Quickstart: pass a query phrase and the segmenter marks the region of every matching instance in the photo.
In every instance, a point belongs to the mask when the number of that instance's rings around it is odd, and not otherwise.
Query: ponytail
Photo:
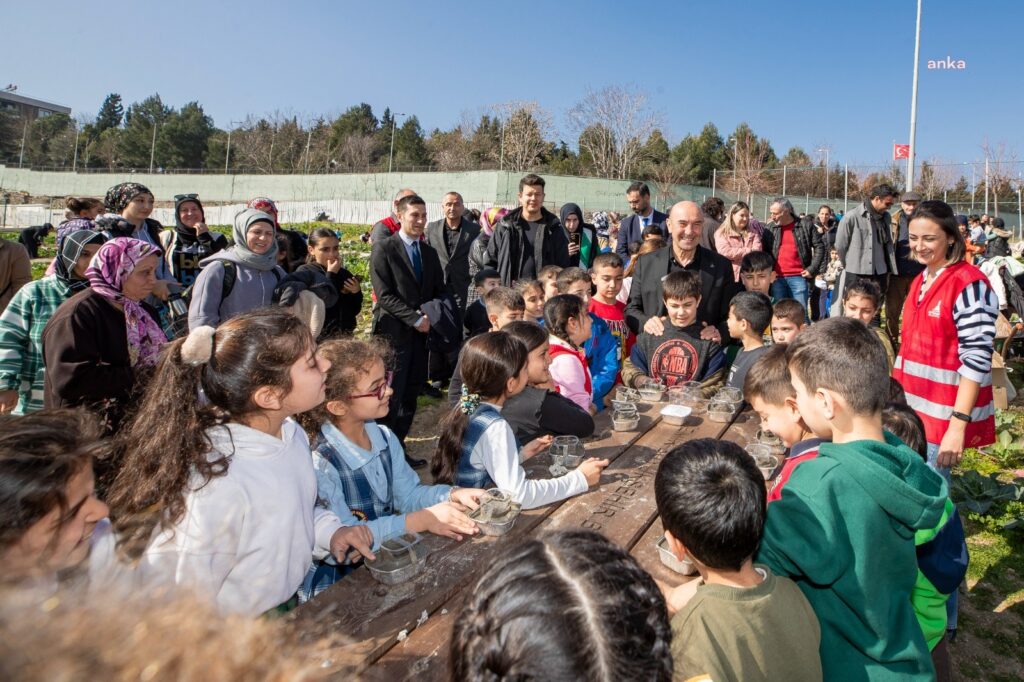
[[[156,529],[166,530],[182,519],[186,510],[186,496],[197,473],[202,482],[199,487],[227,472],[231,454],[209,459],[213,446],[207,431],[216,426],[241,421],[262,411],[252,400],[257,389],[268,385],[286,394],[292,390],[290,369],[314,344],[307,326],[294,315],[281,309],[268,308],[241,315],[222,324],[214,333],[202,328],[165,346],[136,414],[114,441],[115,465],[108,501],[121,552],[134,559],[141,555]],[[189,362],[181,356],[185,346]],[[207,402],[200,401],[200,388]]]
[[[544,310],[545,328],[554,336],[575,348],[576,344],[571,341],[568,329],[568,320],[573,319],[581,320],[587,311],[580,297],[567,294],[561,294],[553,297],[545,303]]]
[[[459,365],[463,380],[463,399],[445,415],[440,424],[440,436],[431,464],[431,472],[438,483],[450,483],[455,480],[461,455],[463,437],[470,418],[482,400],[499,400],[504,396],[509,379],[516,378],[525,366],[529,355],[523,343],[504,332],[499,331],[482,334],[467,341],[460,354]]]

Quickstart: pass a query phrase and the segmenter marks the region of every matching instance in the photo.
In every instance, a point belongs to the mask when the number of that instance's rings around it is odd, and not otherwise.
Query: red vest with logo
[[[549,344],[549,355],[552,359],[559,355],[569,355],[577,358],[582,365],[584,372],[585,380],[584,385],[587,393],[592,394],[592,385],[591,376],[584,351],[582,349],[578,351],[565,346],[553,344]],[[560,387],[556,387],[559,393],[560,393]]]
[[[961,364],[958,353],[958,336],[952,313],[953,304],[967,286],[978,281],[987,281],[985,275],[975,266],[962,262],[947,267],[930,287],[919,304],[918,297],[923,281],[922,274],[914,279],[903,308],[903,329],[902,342],[892,375],[904,387],[908,403],[924,421],[927,443],[939,444],[946,432],[956,398],[960,377],[957,371]],[[978,447],[993,443],[995,438],[993,396],[990,375],[981,387],[965,434],[964,447]]]

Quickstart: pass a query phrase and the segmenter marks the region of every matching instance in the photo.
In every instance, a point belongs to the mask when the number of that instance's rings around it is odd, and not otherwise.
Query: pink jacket
[[[589,411],[590,406],[593,402],[591,393],[586,390],[587,376],[587,370],[577,357],[571,354],[562,354],[553,357],[549,370],[554,382],[559,388],[559,393],[566,398],[573,401],[585,411]],[[567,347],[571,346],[555,336],[549,336],[549,344]]]
[[[718,253],[731,261],[734,271],[734,278],[738,281],[742,259],[749,252],[762,250],[762,242],[761,235],[752,228],[747,228],[745,238],[738,235],[731,229],[721,228],[715,231],[715,246]]]

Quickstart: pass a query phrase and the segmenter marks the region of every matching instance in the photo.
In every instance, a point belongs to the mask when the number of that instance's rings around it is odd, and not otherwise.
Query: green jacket
[[[912,605],[930,650],[937,645],[945,633],[947,622],[946,604],[950,595],[942,593],[919,568],[912,594]],[[956,511],[952,501],[947,497],[940,522],[932,528],[918,530],[915,534],[915,546],[921,546],[935,539],[941,529],[949,522],[951,517]]]
[[[820,621],[823,677],[828,680],[928,680],[935,678],[928,647],[910,600],[918,572],[914,533],[938,526],[948,494],[946,482],[923,462],[919,455],[886,432],[886,442],[862,441],[846,444],[822,443],[818,457],[796,467],[779,500],[769,505],[762,545],[756,561],[766,564],[776,573],[794,579],[803,591]]]
[[[44,365],[42,350],[42,333],[45,326],[56,310],[69,296],[71,292],[54,274],[29,283],[16,293],[0,316],[0,390],[18,390],[19,400],[13,414],[22,415],[43,409]]]

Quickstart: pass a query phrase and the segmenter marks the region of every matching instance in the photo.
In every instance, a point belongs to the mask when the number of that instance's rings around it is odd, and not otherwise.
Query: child
[[[910,539],[917,530],[934,528],[940,520],[948,494],[945,481],[925,464],[918,455],[882,429],[881,414],[889,389],[883,349],[863,323],[843,318],[830,318],[809,327],[787,349],[787,361],[801,418],[823,442],[817,457],[799,465],[787,483],[783,496],[771,506],[758,559],[777,573],[794,578],[810,602],[821,625],[821,657],[825,679],[932,679],[934,673],[922,631],[915,618],[910,600],[917,569],[916,553]]]
[[[538,280],[520,280],[514,287],[516,291],[522,295],[525,304],[524,319],[539,324],[543,324],[543,307],[545,299],[543,284]]]
[[[700,273],[680,270],[669,274],[662,282],[663,295],[669,324],[665,325],[663,334],[657,336],[642,332],[623,368],[623,384],[634,388],[641,376],[650,376],[669,386],[679,385],[690,381],[701,381],[705,394],[710,395],[722,384],[725,360],[724,353],[717,342],[701,338],[700,327],[696,317],[701,295]]]
[[[487,314],[484,322],[487,326],[467,338],[473,338],[489,331],[497,331],[513,321],[522,320],[525,313],[525,302],[523,296],[514,289],[506,287],[497,286],[492,288],[477,301]],[[460,401],[463,385],[460,366],[461,354],[456,362],[448,389],[448,402],[453,405]]]
[[[793,389],[786,359],[786,344],[776,344],[767,349],[752,366],[746,377],[743,388],[744,396],[761,420],[761,427],[770,431],[780,438],[789,451],[779,473],[771,484],[767,500],[769,504],[781,498],[783,488],[798,465],[817,456],[821,439],[815,437],[802,418],[796,404],[796,395]]]
[[[544,298],[545,302],[559,293],[557,289],[556,280],[563,267],[555,265],[546,265],[537,273],[537,279],[542,285],[544,293]]]
[[[460,362],[464,380],[462,400],[443,419],[440,426],[441,435],[432,462],[431,471],[436,481],[474,488],[500,488],[511,492],[524,509],[535,508],[585,492],[589,486],[596,485],[608,460],[589,458],[576,469],[556,479],[531,480],[526,478],[512,429],[499,412],[508,398],[520,392],[526,384],[527,351],[522,343],[503,332],[492,332],[469,340],[462,349]],[[547,447],[552,439],[548,437],[532,441],[522,448],[522,460],[528,459]]]
[[[745,291],[737,294],[732,300],[727,321],[729,335],[740,342],[741,349],[734,359],[730,368],[726,385],[730,387],[742,389],[746,375],[749,369],[766,348],[763,341],[763,330],[770,324],[772,313],[771,301],[768,296],[759,292]]]
[[[830,260],[827,266],[823,277],[827,294],[821,297],[820,319],[826,319],[833,303],[833,296],[836,288],[844,269],[837,250],[833,248],[830,252]]]
[[[669,610],[677,613],[672,617],[673,639],[672,651],[677,679],[742,680],[822,680],[822,664],[818,652],[821,631],[811,606],[794,582],[753,561],[763,533],[766,509],[764,479],[751,458],[735,443],[713,439],[691,440],[668,453],[659,466],[655,481],[656,500],[668,547],[678,560],[689,559],[700,572],[700,579],[668,592]]]
[[[549,353],[548,333],[540,326],[530,321],[515,321],[506,326],[503,330],[524,344],[528,352],[527,369],[527,384],[521,392],[509,398],[502,408],[502,416],[509,422],[520,446],[536,438],[546,435],[574,435],[581,438],[589,436],[594,432],[594,421],[592,416],[570,400],[558,393],[549,371],[552,358]]]
[[[474,285],[478,298],[466,308],[464,319],[465,339],[487,331],[490,327],[485,306],[483,299],[486,294],[501,285],[500,274],[495,269],[481,269],[474,277]]]
[[[559,274],[556,283],[559,293],[577,296],[582,300],[591,320],[591,337],[582,345],[592,380],[592,402],[600,412],[603,407],[605,397],[615,383],[621,368],[620,348],[607,323],[593,312],[589,312],[592,288],[591,275],[582,269],[577,267],[564,268]]]
[[[23,596],[49,598],[57,587],[58,572],[81,564],[88,556],[94,529],[108,514],[107,506],[96,498],[94,491],[93,460],[106,452],[97,419],[83,409],[42,410],[26,416],[0,415],[0,533],[0,584]]]
[[[916,531],[915,537],[918,565],[918,574],[911,599],[918,620],[924,633],[936,671],[937,681],[951,680],[948,647],[942,637],[947,634],[948,610],[947,603],[956,599],[957,588],[965,577],[968,565],[968,553],[961,519],[951,500],[947,497],[942,519],[935,528]],[[915,411],[905,404],[889,402],[883,409],[882,416],[883,427],[917,453],[927,462],[927,446],[924,424]]]
[[[641,239],[643,243],[654,239],[663,239],[664,237],[661,225],[655,224],[650,224],[643,229],[641,233]]]
[[[843,317],[857,319],[864,323],[878,338],[885,349],[889,371],[893,368],[895,357],[893,347],[888,335],[882,327],[873,322],[880,308],[882,298],[879,286],[871,280],[859,279],[852,283],[848,283],[843,290]]]
[[[621,257],[613,251],[599,255],[595,258],[591,268],[590,276],[594,291],[589,303],[589,311],[607,324],[618,347],[618,363],[620,367],[624,359],[628,358],[636,338],[627,325],[624,315],[625,303],[617,299],[623,285],[623,265]]]
[[[303,416],[303,424],[313,442],[313,462],[317,480],[318,498],[347,526],[364,524],[373,535],[373,551],[379,549],[381,543],[404,533],[428,532],[460,540],[477,532],[477,527],[462,511],[477,508],[477,499],[483,490],[442,485],[424,485],[406,460],[404,451],[396,436],[386,427],[376,424],[388,411],[391,371],[387,369],[388,350],[379,343],[351,339],[327,341],[317,351],[330,365],[325,377],[326,391],[325,402]],[[314,561],[300,591],[300,601],[307,601],[345,575],[345,567],[323,561]]]
[[[624,550],[600,534],[585,530],[562,530],[519,543],[494,559],[474,584],[455,622],[450,645],[451,679],[457,682],[473,680],[571,680],[668,682],[672,680],[671,633],[664,600],[651,576]]]
[[[225,613],[256,616],[289,600],[299,588],[313,558],[322,559],[329,553],[343,563],[351,547],[370,558],[372,537],[366,526],[343,527],[335,514],[317,505],[317,488],[308,439],[292,416],[316,408],[324,399],[324,374],[330,363],[319,357],[309,329],[294,315],[281,309],[266,309],[235,316],[215,329],[200,326],[167,346],[132,423],[118,435],[115,449],[121,465],[108,497],[120,550],[138,565],[136,571],[144,583],[184,586]]]
[[[297,272],[311,271],[317,275],[327,277],[336,296],[329,297],[331,304],[326,307],[321,335],[325,338],[343,334],[350,335],[354,332],[363,301],[363,296],[359,280],[349,271],[343,267],[339,251],[339,239],[332,230],[325,228],[316,228],[308,235],[308,262],[298,268]]]
[[[776,344],[787,344],[792,342],[800,331],[806,327],[806,313],[800,303],[794,299],[782,299],[774,304],[771,322],[771,341]]]
[[[775,265],[775,260],[771,254],[763,251],[753,251],[743,257],[740,268],[740,279],[746,291],[757,292],[770,297],[771,284],[776,280]]]
[[[595,414],[599,410],[593,403],[592,380],[582,345],[591,338],[592,317],[587,311],[586,306],[579,297],[565,294],[556,296],[545,303],[545,327],[549,334],[549,350],[552,360],[549,371],[559,393],[566,397],[591,414]]]
[[[636,242],[630,245],[629,253],[631,257],[624,272],[622,288],[617,296],[617,300],[627,305],[632,283],[633,275],[639,256],[659,250],[667,245],[664,239],[659,237],[658,239],[654,239],[648,240],[642,243]],[[636,249],[631,248],[636,245]]]

